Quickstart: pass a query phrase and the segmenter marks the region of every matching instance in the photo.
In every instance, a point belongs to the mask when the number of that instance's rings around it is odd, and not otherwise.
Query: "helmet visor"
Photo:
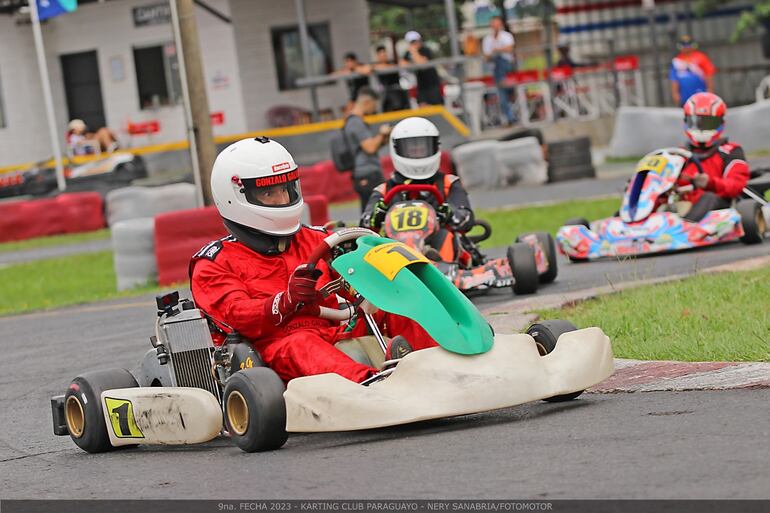
[[[692,116],[685,116],[685,123],[689,129],[706,131],[717,130],[723,123],[723,118],[719,116],[694,115]]]
[[[436,154],[439,148],[439,136],[421,136],[419,137],[413,137],[394,139],[394,147],[396,154],[404,158],[417,159],[427,158]]]
[[[243,185],[243,193],[247,201],[251,204],[259,206],[274,207],[287,207],[297,204],[301,199],[301,192],[298,172],[296,169],[290,172],[271,176],[252,178],[245,178],[240,180]]]

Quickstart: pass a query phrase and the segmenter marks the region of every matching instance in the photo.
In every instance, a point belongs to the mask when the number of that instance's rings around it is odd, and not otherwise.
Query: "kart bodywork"
[[[574,261],[601,258],[669,252],[707,246],[741,239],[745,235],[743,224],[745,217],[736,207],[711,211],[698,222],[689,221],[682,216],[693,205],[679,201],[679,193],[689,189],[676,187],[681,172],[688,160],[688,152],[676,149],[666,149],[651,153],[642,159],[627,187],[618,215],[588,223],[569,224],[560,228],[556,236],[559,251]]]
[[[244,451],[273,450],[283,445],[289,432],[344,431],[396,425],[431,419],[487,411],[541,399],[566,400],[607,378],[614,371],[610,340],[597,328],[568,331],[553,337],[552,347],[544,349],[538,333],[495,336],[481,313],[423,255],[401,243],[372,235],[371,231],[358,228],[336,233],[326,238],[327,247],[315,252],[310,265],[324,254],[335,255],[330,264],[358,295],[356,316],[364,317],[375,308],[406,316],[418,322],[441,346],[407,354],[386,379],[364,386],[331,373],[292,379],[286,388],[274,372],[260,365],[259,355],[245,342],[226,341],[224,346],[214,347],[205,316],[189,301],[178,303],[178,295],[159,297],[160,314],[152,347],[139,369],[129,373],[125,371],[85,373],[74,380],[65,395],[52,398],[55,434],[69,434],[75,443],[89,452],[99,452],[123,445],[201,443],[216,437],[223,427]],[[354,308],[322,309],[321,316],[330,319]],[[345,242],[355,241],[355,249],[341,252],[332,251]]]
[[[470,293],[487,291],[494,288],[512,288],[517,293],[530,293],[536,291],[538,283],[549,283],[555,279],[557,272],[554,242],[548,233],[533,233],[522,235],[510,246],[506,258],[488,258],[479,250],[478,243],[491,236],[491,226],[480,220],[476,224],[483,229],[482,235],[472,236],[450,230],[450,237],[455,239],[459,247],[459,253],[456,258],[447,258],[439,251],[433,251],[434,265],[461,291]],[[427,242],[442,228],[436,210],[423,196],[433,195],[440,204],[445,199],[435,186],[417,185],[398,185],[389,191],[382,200],[387,207],[383,227],[384,235],[426,254]]]

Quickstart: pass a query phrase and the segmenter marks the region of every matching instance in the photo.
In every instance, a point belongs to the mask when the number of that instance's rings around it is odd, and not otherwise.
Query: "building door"
[[[69,120],[76,119],[82,119],[92,132],[106,125],[96,50],[86,52],[64,55],[60,56],[62,68],[66,99],[69,116]]]

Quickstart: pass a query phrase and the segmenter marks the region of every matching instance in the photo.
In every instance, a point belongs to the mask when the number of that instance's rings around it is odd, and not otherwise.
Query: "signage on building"
[[[163,24],[167,24],[171,22],[171,10],[168,2],[161,2],[159,3],[132,8],[133,22],[135,27],[147,26]]]
[[[224,112],[220,111],[216,112],[210,113],[211,123],[214,126],[223,125],[225,120]]]

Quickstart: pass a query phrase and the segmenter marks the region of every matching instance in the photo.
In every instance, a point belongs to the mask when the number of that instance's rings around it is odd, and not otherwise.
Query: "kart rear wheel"
[[[556,347],[559,336],[568,332],[577,330],[577,327],[569,321],[556,319],[552,320],[548,320],[533,324],[528,328],[526,333],[533,337],[537,346],[540,355],[544,356],[552,352]],[[543,400],[547,402],[562,402],[572,400],[581,395],[583,390],[575,392],[551,397]]]
[[[266,367],[254,367],[244,369],[233,374],[227,381],[223,397],[225,424],[227,429],[236,445],[245,452],[259,452],[277,449],[284,445],[288,437],[286,430],[286,409],[283,395],[285,388],[282,381],[275,372]]]
[[[507,251],[507,257],[511,268],[514,281],[512,287],[514,294],[530,294],[536,292],[538,287],[539,277],[536,265],[534,250],[527,243],[517,242],[510,246]]]
[[[90,453],[98,453],[110,451],[115,449],[110,442],[106,424],[104,418],[101,396],[103,391],[121,388],[131,388],[138,387],[137,381],[129,371],[121,368],[115,368],[85,373],[75,378],[68,387],[64,400],[64,411],[67,428],[74,443],[83,450]]]
[[[585,227],[590,229],[590,224],[588,220],[584,218],[580,217],[581,218],[572,218],[567,220],[564,224],[564,226],[585,226]]]
[[[739,239],[746,244],[756,244],[762,242],[767,228],[761,206],[759,203],[751,199],[744,199],[737,202],[736,209],[741,217],[741,223],[745,234]]]
[[[558,267],[555,243],[553,238],[548,232],[532,232],[532,234],[536,236],[538,242],[545,254],[548,264],[548,270],[544,273],[539,275],[539,281],[541,284],[550,283],[554,281],[558,273]],[[522,237],[530,234],[524,234],[517,237],[516,241],[521,242]]]

